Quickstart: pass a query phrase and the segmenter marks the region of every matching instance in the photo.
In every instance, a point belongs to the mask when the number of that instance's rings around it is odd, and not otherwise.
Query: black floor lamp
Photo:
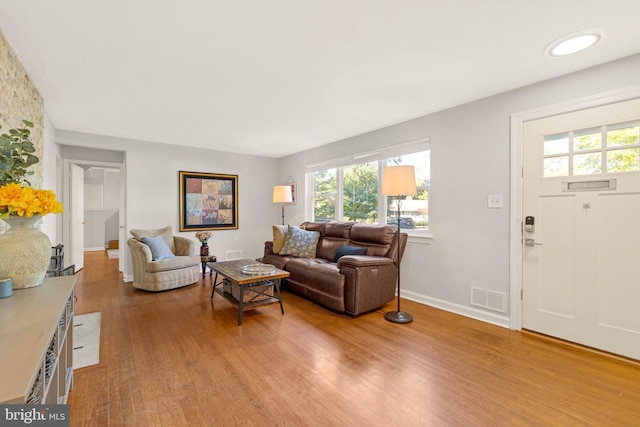
[[[400,310],[400,261],[401,249],[400,245],[401,221],[401,202],[403,196],[416,194],[416,184],[414,167],[405,165],[393,166],[385,167],[383,171],[382,186],[382,195],[391,196],[396,196],[397,228],[398,271],[397,286],[397,311],[390,311],[385,313],[385,319],[395,323],[408,323],[412,321],[414,317],[409,313]]]

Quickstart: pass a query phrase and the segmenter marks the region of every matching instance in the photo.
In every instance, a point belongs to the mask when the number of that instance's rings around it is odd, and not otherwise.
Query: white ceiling
[[[74,0],[0,0],[0,27],[45,99],[45,107],[56,128],[60,129],[276,157],[291,154],[501,92],[640,52],[640,0],[237,0],[122,0],[100,1]],[[586,29],[603,29],[604,37],[598,46],[584,53],[565,58],[546,58],[544,50],[554,39]]]

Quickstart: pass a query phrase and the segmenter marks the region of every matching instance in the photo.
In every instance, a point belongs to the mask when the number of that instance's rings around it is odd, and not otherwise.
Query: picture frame
[[[284,185],[288,185],[291,187],[292,201],[293,202],[289,202],[285,203],[285,204],[289,205],[298,203],[297,202],[297,186],[295,181],[290,177],[289,178],[285,183]]]
[[[179,171],[180,231],[218,230],[223,229],[239,229],[238,216],[238,175],[211,173]]]

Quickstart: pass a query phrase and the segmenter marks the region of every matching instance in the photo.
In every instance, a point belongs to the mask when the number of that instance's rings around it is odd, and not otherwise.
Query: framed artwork
[[[219,229],[238,229],[238,175],[191,172],[179,171],[180,231],[214,230]]]
[[[284,185],[288,185],[291,187],[292,201],[293,202],[287,203],[284,204],[296,204],[297,202],[297,192],[296,183],[290,176],[289,178]]]

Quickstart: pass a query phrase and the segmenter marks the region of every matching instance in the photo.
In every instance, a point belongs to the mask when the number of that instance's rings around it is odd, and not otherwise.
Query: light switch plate
[[[495,194],[491,195],[488,195],[488,208],[503,208],[503,195],[501,194]]]

